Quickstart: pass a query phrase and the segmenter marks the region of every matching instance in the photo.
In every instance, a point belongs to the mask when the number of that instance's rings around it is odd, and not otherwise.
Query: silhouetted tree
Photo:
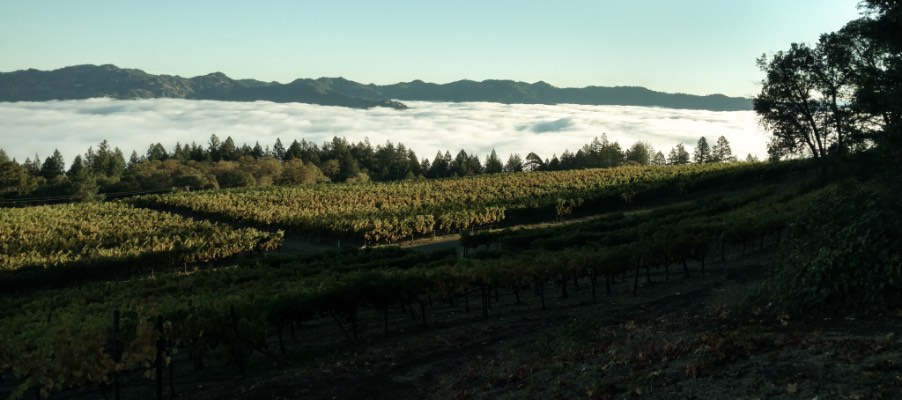
[[[222,144],[219,138],[214,134],[212,134],[209,140],[208,145],[208,149],[207,153],[212,161],[220,161],[222,157],[221,150],[221,146]]]
[[[706,138],[703,135],[698,141],[693,153],[693,162],[699,164],[703,164],[711,161],[711,149],[707,142]]]
[[[651,164],[654,151],[651,145],[646,142],[639,141],[633,144],[626,152],[626,161],[633,162],[643,165],[647,165]]]
[[[517,153],[510,155],[508,160],[503,169],[506,172],[524,172],[524,164],[522,158]]]
[[[712,148],[711,153],[711,162],[730,162],[735,161],[735,157],[732,154],[731,148],[728,141],[724,136],[720,136],[715,144]]]
[[[684,145],[681,143],[675,146],[670,152],[668,159],[668,163],[672,165],[676,165],[687,164],[690,162],[690,155],[685,149]]]
[[[823,34],[816,46],[812,48],[804,44],[793,43],[788,51],[779,51],[771,57],[763,56],[757,60],[760,69],[766,74],[761,91],[754,99],[754,108],[765,127],[774,134],[768,146],[768,152],[774,157],[795,154],[807,154],[817,158],[846,152],[849,147],[849,137],[854,129],[850,95],[853,91],[851,86],[853,74],[851,53],[848,39],[841,34]]]
[[[65,171],[65,164],[62,156],[59,151],[55,149],[52,156],[46,158],[40,170],[40,175],[48,181],[51,181],[58,176],[64,175]]]
[[[499,173],[503,171],[503,164],[499,157],[493,148],[491,152],[486,158],[484,171],[488,174]]]
[[[854,88],[852,96],[853,108],[861,113],[866,121],[863,125],[863,136],[872,140],[879,145],[886,145],[899,163],[902,158],[902,34],[902,2],[895,0],[863,0],[860,5],[864,8],[864,16],[847,24],[838,34],[849,37],[853,56],[852,61]]]

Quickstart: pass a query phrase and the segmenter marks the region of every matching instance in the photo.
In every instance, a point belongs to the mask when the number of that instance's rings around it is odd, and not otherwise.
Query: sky
[[[859,15],[856,0],[575,0],[564,1],[490,0],[429,1],[425,0],[195,1],[95,1],[0,0],[0,72],[32,68],[46,70],[81,64],[113,64],[157,74],[195,76],[220,71],[234,78],[249,78],[287,83],[297,78],[342,77],[365,83],[387,84],[418,79],[441,84],[463,79],[510,79],[529,82],[544,81],[559,87],[606,86],[642,86],[658,91],[752,97],[757,93],[763,76],[754,63],[760,55],[785,49],[793,42],[814,42],[819,34],[836,30]]]
[[[279,138],[286,147],[294,140],[306,139],[320,145],[338,135],[356,143],[367,139],[374,147],[389,141],[404,144],[421,158],[434,159],[437,151],[449,151],[454,155],[462,149],[483,159],[494,149],[503,160],[515,152],[524,158],[531,151],[546,159],[570,149],[571,153],[604,134],[625,149],[637,141],[644,141],[666,154],[680,142],[691,152],[702,135],[712,146],[721,134],[729,141],[734,155],[743,160],[748,153],[766,159],[766,135],[758,125],[753,111],[725,112],[625,106],[546,105],[479,103],[404,102],[411,108],[404,110],[378,107],[366,110],[295,103],[202,101],[177,99],[121,100],[98,98],[83,100],[37,102],[0,102],[0,148],[19,161],[36,156],[42,161],[58,148],[68,166],[77,155],[107,139],[110,146],[120,148],[127,159],[133,150],[143,156],[152,143],[159,143],[171,151],[177,143],[195,142],[205,147],[212,133],[222,140],[230,136],[238,144],[272,146]]]

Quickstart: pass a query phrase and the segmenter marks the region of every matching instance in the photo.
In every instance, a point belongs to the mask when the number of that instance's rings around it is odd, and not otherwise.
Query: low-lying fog
[[[43,161],[56,148],[62,153],[67,164],[78,154],[106,139],[112,147],[119,147],[127,157],[134,150],[143,155],[151,144],[159,142],[171,151],[177,142],[207,144],[210,135],[215,134],[222,140],[231,135],[236,144],[260,142],[261,146],[272,146],[279,137],[286,147],[294,140],[306,139],[319,144],[337,135],[355,143],[368,138],[373,146],[389,141],[402,143],[415,151],[419,158],[433,159],[437,151],[451,150],[452,156],[462,149],[483,159],[494,148],[504,161],[510,154],[535,152],[545,159],[569,149],[574,152],[597,136],[606,133],[610,141],[618,141],[624,150],[637,140],[647,141],[666,155],[678,143],[684,143],[690,153],[701,135],[712,145],[721,134],[730,142],[734,155],[743,160],[748,153],[766,159],[766,137],[752,111],[722,112],[624,106],[542,105],[467,103],[404,102],[411,108],[405,110],[378,108],[363,110],[292,103],[203,101],[171,99],[132,100],[90,99],[70,101],[0,103],[0,147],[20,162],[38,153]]]

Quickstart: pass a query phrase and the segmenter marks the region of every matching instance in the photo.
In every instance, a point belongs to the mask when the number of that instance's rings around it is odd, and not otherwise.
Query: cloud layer
[[[363,110],[312,105],[263,102],[226,102],[168,99],[133,100],[90,99],[70,101],[0,103],[0,147],[21,162],[37,153],[42,160],[58,148],[67,163],[104,139],[128,155],[134,150],[143,155],[150,144],[159,142],[170,150],[177,142],[206,144],[212,133],[222,139],[231,136],[237,144],[260,142],[261,146],[271,146],[279,137],[286,146],[295,138],[321,143],[337,136],[356,142],[368,139],[374,146],[389,141],[403,143],[420,157],[432,159],[438,150],[455,153],[461,149],[484,156],[494,148],[503,159],[514,152],[524,156],[532,151],[546,159],[567,149],[574,151],[604,133],[625,148],[639,139],[666,153],[679,142],[692,149],[700,136],[706,136],[710,145],[722,134],[729,140],[734,154],[741,158],[749,153],[765,158],[767,137],[759,127],[754,112],[722,112],[622,106],[544,105],[511,105],[491,103],[453,103],[405,102],[410,108],[404,111],[381,108]]]

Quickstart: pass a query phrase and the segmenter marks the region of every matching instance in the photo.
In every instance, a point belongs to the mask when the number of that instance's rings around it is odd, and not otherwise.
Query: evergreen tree
[[[422,166],[413,150],[408,150],[407,155],[408,161],[407,159],[408,172],[414,176],[414,177],[418,176],[422,176],[425,171]]]
[[[708,144],[706,139],[703,135],[698,141],[695,149],[693,155],[693,162],[699,164],[703,164],[712,161],[712,155],[711,149]]]
[[[272,151],[274,157],[279,160],[282,161],[286,160],[286,150],[279,138],[278,138],[273,146]]]
[[[39,177],[42,165],[40,161],[40,156],[36,153],[33,159],[27,158],[26,159],[22,166],[28,174],[35,177]]]
[[[609,143],[602,148],[600,156],[601,158],[601,166],[607,168],[616,167],[622,164],[624,160],[624,155],[619,143],[615,141],[614,143]]]
[[[253,154],[253,148],[248,145],[247,143],[243,143],[237,150],[238,158],[239,159],[242,157],[253,157],[252,152]],[[262,149],[261,147],[261,151],[262,153]]]
[[[261,159],[265,157],[266,154],[263,149],[259,143],[259,141],[257,141],[250,154],[253,158],[257,159]]]
[[[159,143],[151,145],[148,149],[146,155],[146,159],[149,161],[164,161],[169,159],[169,155],[165,148]]]
[[[221,148],[222,144],[219,138],[214,134],[212,134],[209,140],[208,145],[208,149],[207,153],[210,159],[214,161],[220,161],[222,156],[221,152]]]
[[[449,176],[450,165],[446,162],[444,157],[440,151],[438,151],[432,163],[428,168],[428,178],[440,178]]]
[[[353,178],[356,178],[362,173],[358,162],[347,149],[341,153],[339,161],[340,167],[339,181],[346,181]]]
[[[732,153],[730,146],[727,140],[724,136],[720,136],[711,151],[712,162],[731,162],[736,160]]]
[[[568,150],[565,150],[560,157],[559,162],[559,169],[564,170],[574,169],[577,168],[576,162],[576,156]]]
[[[225,141],[224,140],[219,148],[220,159],[226,161],[233,161],[237,160],[240,156],[240,151],[236,146],[232,138],[228,136]]]
[[[0,197],[7,195],[18,196],[23,196],[28,194],[35,190],[38,186],[38,181],[29,174],[22,165],[20,165],[14,160],[10,160],[6,156],[4,161],[0,160]]]
[[[201,162],[206,161],[210,159],[210,154],[204,150],[202,146],[192,141],[189,153],[190,159],[194,161]]]
[[[55,177],[65,174],[65,164],[62,156],[59,151],[55,149],[52,156],[46,158],[41,168],[40,175],[48,181],[52,181]]]
[[[189,149],[187,145],[183,147],[178,141],[171,157],[181,162],[187,162],[190,158],[190,153]]]
[[[452,174],[459,176],[465,176],[473,174],[473,172],[469,170],[469,156],[464,150],[460,150],[452,162],[451,168]]]
[[[361,171],[366,172],[372,172],[375,174],[376,170],[382,167],[377,161],[375,150],[367,137],[364,140],[349,147],[350,153],[357,162]],[[399,163],[398,158],[393,158],[389,164],[395,166]]]
[[[493,148],[489,156],[487,156],[485,163],[485,173],[490,174],[503,172],[503,164],[499,157],[497,156],[496,152]]]
[[[320,160],[328,158],[325,154],[326,150],[325,145],[323,149],[321,149],[315,144],[302,139],[300,143],[301,155],[301,159],[306,163],[313,163],[315,164],[320,162]]]
[[[517,153],[510,155],[508,160],[504,167],[505,172],[524,172],[524,164],[522,158]]]
[[[651,163],[654,150],[651,145],[645,142],[640,141],[633,144],[626,152],[626,161],[633,162],[643,165],[647,165]]]
[[[672,165],[677,165],[688,164],[690,161],[690,155],[685,149],[684,144],[680,143],[673,148],[670,152],[668,159],[668,163]]]
[[[81,154],[76,156],[66,174],[70,179],[75,176],[83,173],[87,173],[86,168],[82,160]]]
[[[286,151],[284,151],[284,155],[280,158],[284,161],[295,159],[299,159],[303,160],[303,154],[304,152],[300,144],[297,140],[293,140]],[[277,141],[277,145],[279,144]]]
[[[69,181],[69,192],[73,200],[86,202],[89,201],[98,201],[103,199],[103,195],[99,195],[99,187],[94,176],[90,173],[89,169],[82,160],[79,154],[74,160],[67,174]]]

